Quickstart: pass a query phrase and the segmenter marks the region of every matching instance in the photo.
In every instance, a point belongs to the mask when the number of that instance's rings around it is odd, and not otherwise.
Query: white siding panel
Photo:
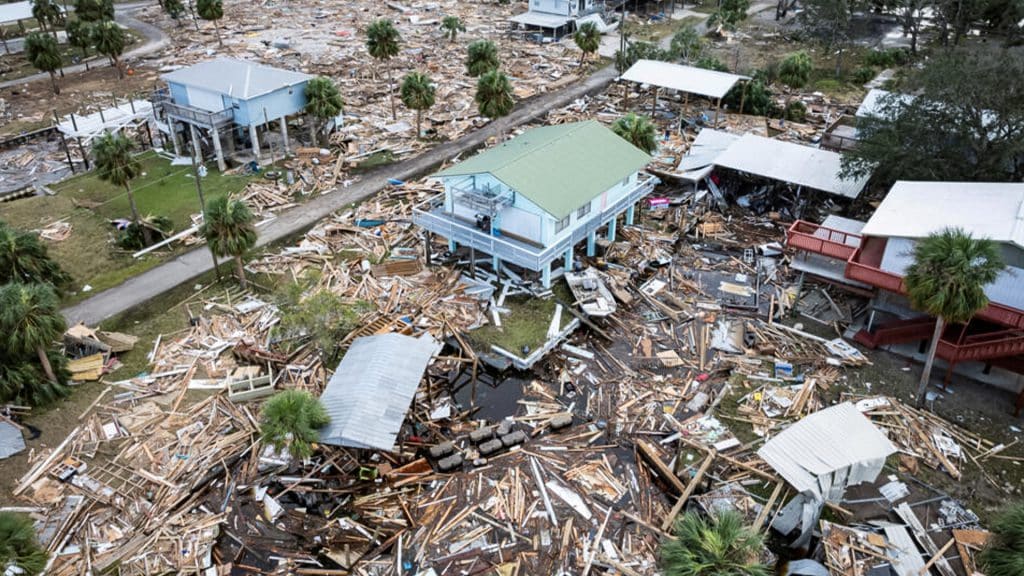
[[[213,112],[218,112],[224,110],[225,106],[221,95],[216,93],[192,87],[187,87],[188,98],[190,106]]]
[[[518,208],[511,207],[503,210],[498,214],[498,219],[497,224],[499,229],[503,231],[538,243],[542,243],[541,230],[541,217]]]

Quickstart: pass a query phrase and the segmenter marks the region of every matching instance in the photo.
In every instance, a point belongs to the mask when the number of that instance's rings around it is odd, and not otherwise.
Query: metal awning
[[[355,339],[320,397],[331,422],[320,431],[321,443],[333,445],[369,449],[392,450],[427,365],[441,347],[430,335],[417,338],[395,333],[389,333]]]
[[[557,29],[564,26],[570,21],[570,17],[531,11],[511,17],[509,21],[524,25],[533,26],[550,29]]]
[[[623,80],[642,84],[646,84],[703,96],[717,100],[725,96],[736,83],[749,77],[688,66],[652,60],[639,60],[621,76]]]

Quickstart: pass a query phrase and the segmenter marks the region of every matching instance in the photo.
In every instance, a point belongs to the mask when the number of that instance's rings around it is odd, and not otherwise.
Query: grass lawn
[[[111,287],[158,264],[165,259],[168,252],[155,253],[136,260],[114,244],[116,233],[109,220],[130,217],[129,203],[125,191],[100,180],[92,171],[64,181],[51,187],[57,194],[53,196],[37,196],[0,205],[0,219],[19,229],[36,230],[58,220],[67,220],[73,227],[71,237],[62,242],[47,242],[50,253],[73,278],[76,291],[89,284],[94,292]],[[131,185],[141,215],[161,215],[170,219],[176,232],[192,226],[190,216],[201,211],[190,166],[171,166],[169,161],[151,152],[140,155],[144,173]],[[202,182],[206,201],[242,190],[250,178],[242,176],[224,175],[212,169]],[[80,292],[68,299],[73,301],[87,297],[88,293]]]
[[[480,350],[490,350],[491,344],[496,345],[512,353],[522,355],[522,346],[528,346],[532,352],[543,345],[556,307],[556,298],[567,305],[574,301],[572,295],[564,281],[559,280],[551,287],[556,297],[545,299],[523,296],[507,297],[503,307],[510,309],[510,313],[501,315],[502,326],[500,328],[490,324],[469,332],[467,336],[474,347]],[[573,319],[572,315],[563,310],[560,329],[565,327]]]
[[[0,81],[14,80],[32,75],[39,71],[30,64],[23,53],[5,54],[0,46]],[[66,67],[82,62],[82,50],[63,42],[59,47],[63,65]],[[142,38],[130,30],[125,29],[125,52],[130,51]],[[88,52],[90,59],[90,65],[94,67],[109,65],[106,56],[97,56],[96,51],[91,48]],[[58,84],[61,80],[58,72]]]

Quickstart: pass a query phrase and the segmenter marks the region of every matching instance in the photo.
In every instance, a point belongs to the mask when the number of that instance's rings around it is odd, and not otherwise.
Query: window
[[[627,176],[622,182],[623,187],[628,185],[630,181],[630,177]]]
[[[556,223],[555,232],[556,234],[561,232],[566,229],[569,225],[571,217],[567,216],[560,220]]]
[[[591,209],[591,204],[588,202],[579,208],[577,212],[577,219],[583,218],[585,216],[590,213]]]

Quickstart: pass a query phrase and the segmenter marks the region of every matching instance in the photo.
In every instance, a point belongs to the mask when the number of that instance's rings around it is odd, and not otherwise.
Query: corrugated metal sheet
[[[869,176],[846,180],[839,177],[842,155],[829,151],[763,137],[747,133],[725,150],[715,161],[716,166],[727,168],[798,185],[849,198],[856,198],[866,185]]]
[[[749,77],[688,66],[652,60],[639,60],[621,76],[623,80],[665,88],[708,97],[714,99],[723,98],[737,82]]]
[[[330,418],[330,423],[320,431],[321,441],[326,444],[350,447],[391,450],[431,357],[439,351],[439,344],[428,335],[417,338],[394,333],[359,338],[354,341],[336,370],[320,398]]]
[[[26,446],[24,440],[22,433],[17,427],[10,423],[5,421],[0,421],[0,459],[5,459],[24,450]]]
[[[846,487],[875,479],[888,456],[897,450],[883,433],[851,404],[847,402],[814,413],[795,423],[767,442],[757,453],[799,492],[812,494],[820,501],[840,499]]]
[[[166,81],[193,87],[246,100],[290,86],[298,85],[314,77],[306,74],[274,68],[256,63],[232,58],[219,58],[203,62],[165,74],[161,77]]]

